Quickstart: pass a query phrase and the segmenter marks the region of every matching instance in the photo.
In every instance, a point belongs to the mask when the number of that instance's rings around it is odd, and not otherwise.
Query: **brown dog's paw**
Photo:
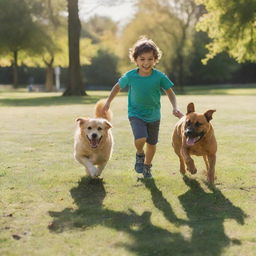
[[[208,175],[207,179],[208,183],[213,185],[215,181],[217,178],[215,177],[209,177]]]
[[[188,171],[192,174],[196,174],[197,173],[197,169],[195,168],[188,168]]]

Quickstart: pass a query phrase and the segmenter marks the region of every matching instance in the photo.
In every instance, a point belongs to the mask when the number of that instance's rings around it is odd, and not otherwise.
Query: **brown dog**
[[[200,114],[195,112],[194,103],[189,103],[187,107],[187,114],[180,119],[175,126],[175,128],[172,137],[172,143],[175,152],[178,156],[180,160],[180,171],[184,176],[185,172],[185,163],[188,171],[192,174],[196,174],[197,170],[191,155],[203,156],[206,166],[207,170],[207,174],[209,183],[214,184],[215,166],[216,159],[217,143],[215,137],[213,128],[210,123],[213,113],[217,110],[209,110],[204,113]]]
[[[95,118],[89,118],[81,117],[76,119],[77,123],[77,126],[74,139],[74,156],[76,160],[84,166],[87,173],[93,178],[100,176],[107,163],[110,158],[112,153],[113,143],[113,138],[111,130],[112,126],[110,122],[112,118],[112,111],[108,110],[104,115],[102,109],[105,104],[105,100],[101,100],[96,103],[95,112]]]

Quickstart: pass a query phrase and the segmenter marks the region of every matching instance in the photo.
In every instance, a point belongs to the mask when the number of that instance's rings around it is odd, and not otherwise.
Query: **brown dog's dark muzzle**
[[[195,130],[191,128],[187,128],[184,133],[185,137],[186,137],[186,141],[187,145],[190,145],[191,146],[200,141],[200,139],[204,136],[204,132],[199,133],[195,132]]]

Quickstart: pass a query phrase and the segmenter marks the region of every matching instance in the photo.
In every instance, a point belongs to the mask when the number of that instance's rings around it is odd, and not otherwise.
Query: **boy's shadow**
[[[164,228],[152,224],[151,219],[151,212],[144,211],[141,215],[132,210],[128,210],[127,212],[116,211],[105,208],[103,203],[106,193],[103,180],[92,180],[86,177],[82,178],[77,187],[72,188],[70,191],[76,205],[76,209],[67,208],[60,212],[49,212],[50,216],[53,217],[53,221],[48,227],[51,232],[59,233],[72,229],[77,229],[83,232],[87,232],[91,227],[100,225],[128,234],[130,238],[130,242],[124,243],[116,242],[115,247],[123,247],[137,255],[182,255],[190,252],[189,242],[185,241],[182,235],[179,232],[173,233]],[[172,216],[168,219],[171,221],[177,219]],[[102,239],[106,240],[106,237]]]
[[[224,221],[227,219],[233,219],[243,226],[244,222],[245,214],[240,208],[235,206],[216,188],[212,188],[208,186],[211,192],[205,192],[197,181],[184,176],[184,182],[190,189],[182,195],[178,197],[187,215],[188,219],[187,224],[192,230],[191,244],[194,244],[198,251],[198,255],[203,255],[214,256],[221,255],[222,250],[231,243],[236,244],[242,244],[239,240],[230,238],[225,234],[224,227]]]

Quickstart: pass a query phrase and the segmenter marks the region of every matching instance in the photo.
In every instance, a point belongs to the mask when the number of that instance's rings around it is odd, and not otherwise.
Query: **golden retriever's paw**
[[[98,168],[94,167],[89,169],[88,168],[87,172],[90,176],[92,178],[99,176],[98,174],[97,176],[98,172]]]
[[[94,179],[98,179],[99,176],[95,175],[91,175],[91,178]]]

